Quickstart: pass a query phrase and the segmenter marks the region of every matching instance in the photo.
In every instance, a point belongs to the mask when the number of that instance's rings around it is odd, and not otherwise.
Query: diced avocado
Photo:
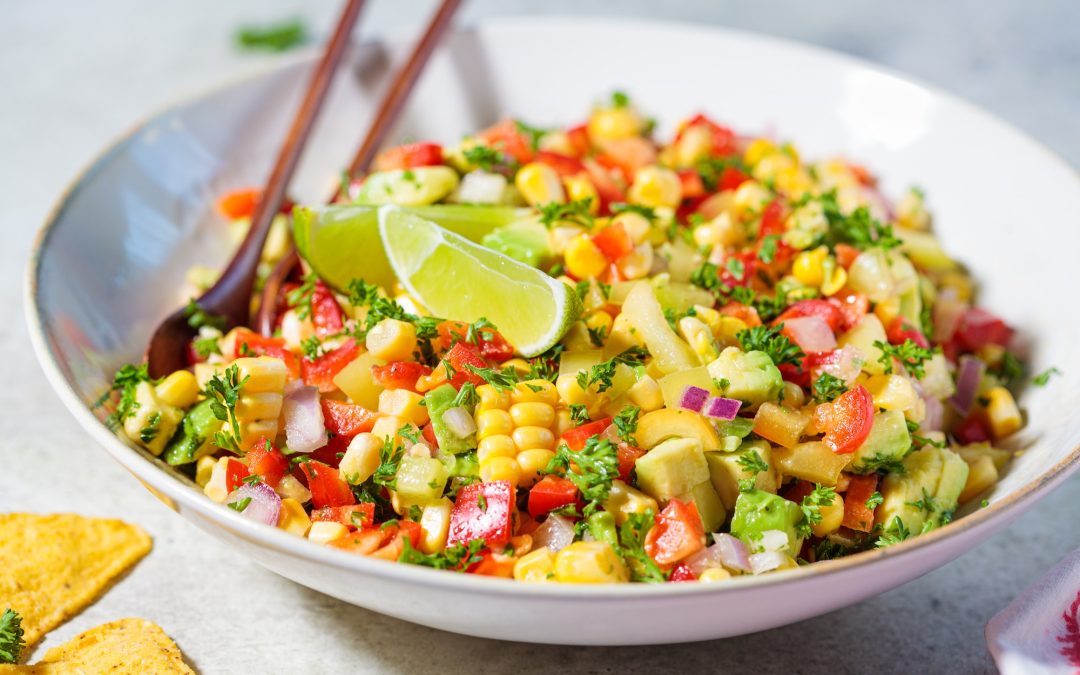
[[[697,508],[706,532],[716,532],[727,518],[727,511],[716,491],[711,481],[707,479],[696,486],[689,491],[677,497],[681,502],[694,502]]]
[[[438,459],[431,457],[421,457],[406,455],[400,462],[395,477],[395,489],[402,503],[423,505],[436,501],[441,498],[449,475],[443,463]]]
[[[457,172],[447,166],[428,166],[408,169],[399,169],[376,172],[369,174],[360,187],[355,199],[356,203],[373,205],[394,204],[405,206],[418,206],[432,204],[447,196],[457,187],[459,180]]]
[[[717,432],[721,439],[721,444],[718,449],[723,452],[733,452],[738,449],[745,438],[752,432],[754,425],[754,420],[747,418],[737,417],[730,421],[721,421],[716,423]]]
[[[897,464],[906,456],[912,445],[905,416],[901,410],[888,410],[874,414],[873,425],[869,435],[854,453],[848,469],[853,472],[863,474],[874,472],[881,468]]]
[[[454,406],[454,401],[457,395],[457,391],[451,384],[444,384],[426,393],[424,400],[435,436],[438,441],[440,450],[453,454],[460,454],[476,447],[476,440],[475,433],[463,438],[456,435],[447,427],[443,420],[443,413]]]
[[[968,466],[959,455],[952,451],[931,446],[927,446],[908,455],[902,463],[903,471],[888,474],[882,482],[880,489],[883,501],[876,511],[875,522],[884,528],[895,528],[897,517],[911,534],[917,534],[925,529],[944,524],[956,508],[957,501],[967,479]]]
[[[701,444],[698,440],[689,438],[673,438],[658,444],[637,460],[636,465],[637,478],[640,489],[660,502],[665,503],[674,497],[688,492],[702,482],[709,480],[710,475]]]
[[[524,221],[502,227],[486,235],[482,241],[483,245],[533,267],[539,267],[551,258],[552,253],[549,241],[548,230],[538,222],[532,221]]]
[[[166,404],[157,397],[154,387],[149,381],[139,382],[135,389],[135,404],[131,410],[131,415],[124,420],[123,429],[128,438],[145,448],[154,455],[160,455],[176,431],[184,414],[181,409]]]
[[[727,385],[723,390],[723,396],[746,401],[751,407],[767,401],[775,401],[783,387],[782,375],[766,352],[756,351],[743,352],[736,347],[728,347],[723,350],[717,359],[711,362],[707,368],[712,379]]]
[[[752,491],[740,493],[737,499],[731,525],[731,534],[739,538],[753,551],[760,550],[759,542],[763,533],[772,530],[783,531],[788,537],[787,553],[794,557],[800,552],[802,540],[798,533],[798,525],[804,517],[801,507],[793,502],[773,494],[759,490]]]
[[[851,346],[857,348],[865,358],[862,369],[866,372],[875,375],[884,374],[884,366],[879,360],[882,354],[881,350],[873,345],[875,341],[887,342],[884,326],[875,314],[866,314],[859,323],[838,337],[837,342],[839,347]]]
[[[743,442],[734,452],[706,452],[705,457],[710,470],[711,481],[725,508],[729,510],[733,509],[739,494],[739,481],[756,476],[739,461],[752,451],[757,452],[762,461],[769,466],[768,470],[757,472],[754,485],[755,489],[765,492],[775,493],[777,489],[777,481],[772,459],[772,449],[768,442],[761,440]]]
[[[436,457],[442,462],[448,473],[453,487],[457,488],[475,482],[479,481],[479,465],[475,451],[458,454],[445,453],[440,448],[436,453]]]
[[[179,432],[171,440],[164,453],[164,458],[167,463],[174,466],[194,462],[211,452],[214,447],[211,440],[224,423],[214,416],[211,399],[206,399],[191,408],[183,418]]]

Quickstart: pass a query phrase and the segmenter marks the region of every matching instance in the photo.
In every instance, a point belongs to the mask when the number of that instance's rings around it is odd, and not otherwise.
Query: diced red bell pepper
[[[513,524],[516,506],[515,501],[515,487],[508,481],[503,480],[484,483],[475,483],[460,488],[451,513],[447,545],[464,544],[476,539],[483,539],[488,546],[496,547],[508,542],[513,533]]]
[[[844,315],[839,307],[825,300],[815,299],[804,299],[791,304],[773,323],[778,324],[789,319],[814,316],[824,319],[834,333],[839,331],[844,322]]]
[[[312,522],[321,521],[337,522],[351,529],[357,529],[374,525],[374,504],[368,501],[353,505],[324,507],[312,510],[311,517]]]
[[[241,462],[232,458],[228,458],[226,466],[226,490],[230,493],[238,487],[243,486],[243,479],[250,475],[249,469]]]
[[[779,199],[774,199],[765,208],[762,213],[758,237],[760,239],[770,235],[777,236],[784,234],[784,221],[786,217],[786,209]]]
[[[804,498],[813,492],[815,488],[814,484],[809,481],[803,480],[795,480],[790,483],[779,492],[780,496],[797,504],[802,504]]]
[[[963,420],[954,428],[953,433],[958,442],[965,445],[970,444],[988,442],[991,440],[991,434],[982,418],[978,414],[974,413]]]
[[[1007,346],[1012,337],[1014,331],[1000,318],[982,309],[973,307],[967,310],[961,318],[955,333],[954,338],[962,349],[973,352],[989,344]]]
[[[902,344],[907,340],[911,340],[919,346],[927,349],[931,346],[929,341],[917,327],[902,317],[898,316],[892,320],[886,330],[887,338],[890,344],[897,345]]]
[[[384,151],[377,156],[375,162],[375,170],[382,171],[414,168],[428,166],[437,166],[443,164],[443,150],[440,144],[429,142],[419,142],[394,147]]]
[[[319,461],[309,461],[301,463],[300,467],[308,482],[308,487],[312,494],[312,503],[317,508],[332,506],[344,506],[357,503],[349,484],[340,478],[339,470]]]
[[[477,138],[493,148],[502,152],[523,164],[533,160],[534,154],[528,138],[520,130],[514,120],[507,119],[476,134]]]
[[[625,201],[625,195],[623,190],[613,177],[610,167],[606,167],[594,158],[582,160],[590,180],[597,191],[600,201],[600,215],[609,215],[611,204]]]
[[[217,205],[220,212],[228,219],[235,220],[252,216],[261,195],[261,190],[256,188],[246,188],[227,192],[219,198]]]
[[[851,475],[847,491],[844,496],[844,514],[842,525],[849,528],[863,532],[871,532],[874,522],[874,510],[867,507],[867,501],[877,489],[878,477],[876,473],[867,475]]]
[[[254,355],[259,356],[268,356],[281,359],[294,377],[299,375],[301,371],[298,357],[286,347],[284,339],[263,336],[248,330],[243,329],[236,331],[234,351],[237,357]]]
[[[617,453],[619,476],[624,482],[629,482],[631,474],[636,465],[636,461],[647,452],[646,451],[634,445],[624,442],[619,442],[617,446]]]
[[[672,499],[668,504],[655,518],[655,523],[646,536],[644,547],[646,552],[661,567],[668,568],[705,547],[705,531],[696,505],[692,502],[684,502],[678,499]]]
[[[316,283],[312,296],[312,309],[311,318],[317,336],[322,337],[339,334],[344,326],[344,313],[330,289],[321,280]]]
[[[537,152],[534,161],[547,165],[553,169],[563,178],[575,176],[585,171],[585,168],[579,159],[555,152],[541,150]]]
[[[682,199],[692,199],[701,197],[707,194],[706,188],[704,183],[696,169],[692,168],[685,168],[677,171],[682,189]]]
[[[857,385],[841,395],[834,401],[817,406],[814,415],[814,424],[825,432],[823,441],[834,453],[843,454],[854,452],[865,441],[871,430],[875,408],[872,397],[864,385]]]
[[[861,293],[849,293],[841,297],[835,296],[828,298],[827,302],[834,305],[840,310],[843,321],[840,327],[841,330],[848,330],[859,323],[869,310],[869,301],[866,295]]]
[[[478,331],[477,341],[481,356],[485,358],[500,363],[509,359],[513,356],[514,350],[507,340],[495,328],[485,327]],[[438,325],[437,329],[439,333],[438,346],[439,351],[449,349],[455,342],[467,340],[469,324],[457,321],[444,321]]]
[[[874,187],[877,183],[877,179],[868,169],[861,165],[849,162],[848,167],[851,172],[862,185],[868,187]]]
[[[696,581],[698,577],[690,567],[682,561],[673,568],[668,580],[670,582],[681,582]]]
[[[551,511],[571,504],[575,504],[578,500],[578,490],[574,483],[568,479],[553,475],[546,475],[531,488],[529,493],[527,509],[530,515],[535,518],[545,515]]]
[[[843,243],[837,243],[834,247],[834,251],[836,258],[838,264],[846,269],[849,268],[860,254],[860,250],[853,246]]]
[[[373,427],[378,414],[362,406],[326,398],[321,398],[320,402],[324,417],[324,424],[327,430],[336,436],[353,437],[360,433],[370,431]]]
[[[489,366],[482,356],[478,347],[468,342],[459,341],[446,353],[444,360],[454,369],[454,375],[450,382],[455,388],[459,388],[468,381],[475,385],[480,385],[484,383],[484,379],[468,368],[469,365],[478,368],[485,368]]]
[[[585,446],[588,439],[601,433],[611,424],[611,418],[607,417],[600,420],[593,421],[568,430],[561,435],[561,439],[568,447],[572,451],[576,452],[582,450]]]
[[[416,392],[417,380],[421,377],[431,374],[432,369],[424,364],[411,361],[395,361],[384,365],[372,367],[372,374],[376,381],[386,389],[408,389]]]
[[[358,357],[360,349],[354,338],[349,338],[336,348],[320,356],[315,361],[304,357],[301,361],[302,378],[306,384],[316,386],[320,392],[334,392],[337,388],[332,379],[343,369]]]
[[[248,469],[251,474],[261,476],[264,482],[272,487],[276,487],[289,468],[289,462],[282,452],[271,445],[270,441],[260,438],[247,453]]]
[[[791,382],[805,388],[811,387],[811,373],[805,366],[801,367],[788,363],[782,363],[777,365],[784,381]]]
[[[592,237],[592,241],[609,261],[614,262],[634,251],[634,242],[621,222],[617,222],[605,227]]]
[[[328,545],[356,554],[394,561],[398,560],[404,550],[404,543],[407,539],[414,549],[418,547],[421,534],[420,524],[410,521],[400,520],[392,523],[388,522],[382,525],[362,528],[344,537],[331,541]]]
[[[437,437],[434,432],[433,426],[430,422],[422,428],[422,436],[429,446],[438,450],[439,446]]]
[[[677,142],[688,129],[697,126],[704,126],[712,132],[712,144],[711,151],[713,155],[724,156],[733,154],[737,152],[736,135],[730,128],[719,125],[702,114],[697,114],[689,119],[680,129],[676,137]]]
[[[726,166],[722,171],[717,183],[717,187],[719,191],[724,191],[735,190],[745,182],[752,178],[733,166]]]
[[[587,129],[587,124],[581,124],[566,129],[565,133],[570,144],[573,149],[574,156],[579,157],[583,157],[590,153],[591,145]]]

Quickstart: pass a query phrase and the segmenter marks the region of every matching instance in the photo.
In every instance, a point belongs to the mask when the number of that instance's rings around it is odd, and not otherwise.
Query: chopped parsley
[[[464,158],[468,163],[486,171],[491,171],[496,167],[512,165],[512,160],[505,154],[493,148],[481,144],[465,149],[462,154]]]
[[[243,512],[248,506],[251,503],[252,499],[251,497],[245,497],[237,501],[230,502],[226,505],[230,508],[238,512]]]
[[[860,459],[861,472],[866,473],[879,472],[901,474],[905,473],[905,469],[903,463],[903,458],[886,453],[878,452],[873,457]]]
[[[632,580],[651,583],[664,583],[667,579],[667,575],[648,554],[645,550],[645,544],[646,536],[653,524],[655,516],[651,509],[647,509],[644,513],[630,513],[618,531],[619,547],[618,553],[626,562],[630,570]]]
[[[757,252],[757,258],[762,262],[766,264],[772,263],[775,259],[777,251],[777,243],[780,237],[776,235],[766,235],[762,240]]]
[[[736,337],[744,351],[761,351],[766,353],[777,366],[786,363],[799,367],[805,355],[802,350],[787,337],[780,332],[783,327],[783,323],[774,327],[758,326],[737,332]]]
[[[610,492],[613,480],[619,477],[619,467],[616,448],[609,440],[593,436],[586,441],[584,448],[577,452],[573,452],[564,444],[560,445],[555,455],[542,472],[546,474],[561,475],[574,483],[587,503],[582,513],[586,517],[598,510],[602,502],[606,500]],[[570,470],[571,463],[579,467],[580,473]]]
[[[226,426],[215,434],[214,443],[221,448],[241,455],[241,434],[239,422],[236,416],[236,408],[241,388],[250,376],[245,376],[243,380],[239,380],[239,368],[233,363],[221,374],[215,374],[209,381],[203,393],[207,398],[211,399],[210,407],[216,419],[226,422]]]
[[[297,19],[263,26],[248,26],[239,28],[235,35],[236,44],[244,49],[278,52],[286,51],[303,43],[308,39],[308,31],[303,21]]]
[[[834,488],[821,485],[817,485],[812,492],[804,497],[800,505],[804,516],[798,525],[799,533],[808,538],[812,533],[811,526],[822,521],[820,507],[831,505],[837,496]]]
[[[611,105],[615,108],[622,108],[627,107],[630,103],[630,97],[624,92],[617,90],[612,92],[611,99]]]
[[[188,303],[185,308],[184,315],[187,319],[189,326],[197,330],[205,326],[220,330],[224,330],[226,326],[226,321],[225,317],[206,312],[198,303],[195,298],[190,298]]]
[[[843,214],[838,204],[835,191],[831,191],[817,198],[828,223],[828,230],[825,235],[825,243],[832,247],[840,243],[848,244],[862,250],[876,246],[886,250],[900,246],[901,242],[894,234],[892,226],[881,222],[874,218],[866,206],[861,206],[848,215]]]
[[[934,350],[919,346],[913,339],[908,338],[901,345],[892,345],[879,340],[873,341],[873,346],[879,349],[882,353],[877,361],[884,365],[885,374],[891,374],[894,368],[893,359],[898,361],[917,379],[922,379],[925,375],[925,362],[934,357]]]
[[[528,137],[529,146],[535,153],[539,148],[539,141],[547,132],[547,130],[529,125],[526,123],[515,119],[514,123],[518,132],[523,134]]]
[[[218,355],[222,354],[219,343],[219,337],[214,336],[196,338],[192,343],[192,347],[199,358],[205,359],[212,355]]]
[[[481,553],[486,545],[484,539],[475,539],[466,544],[460,543],[447,547],[443,551],[430,554],[426,554],[414,548],[407,537],[404,540],[404,548],[397,561],[439,569],[463,572],[472,565],[484,559]]]
[[[868,510],[873,511],[880,505],[883,503],[883,496],[879,491],[875,491],[866,499],[865,505]]]
[[[323,344],[317,335],[314,335],[301,341],[301,347],[305,357],[310,361],[315,361],[324,354],[324,349]]]
[[[627,443],[636,445],[635,435],[641,410],[638,406],[628,405],[621,410],[613,419],[612,422],[616,429],[618,435],[621,440]]]
[[[587,423],[591,420],[585,404],[570,404],[569,409],[571,419],[577,427]]]
[[[24,631],[21,625],[22,618],[18,613],[8,607],[0,617],[0,663],[14,664],[18,662],[25,644],[23,639]]]
[[[580,388],[585,392],[595,384],[598,394],[608,390],[613,384],[612,380],[616,372],[618,365],[623,364],[632,367],[641,365],[648,354],[646,350],[640,347],[631,347],[612,358],[593,366],[587,371],[582,371],[577,374],[576,381]]]
[[[478,404],[480,400],[474,384],[470,382],[464,382],[452,402],[450,407],[464,407],[470,409],[474,408]]]
[[[760,455],[757,450],[750,449],[742,453],[736,461],[740,468],[745,472],[750,474],[750,478],[743,478],[738,481],[739,492],[750,492],[755,488],[756,480],[758,474],[769,470],[769,466]]]
[[[1006,351],[1003,355],[996,367],[992,371],[1005,386],[1011,386],[1022,380],[1025,374],[1026,369],[1024,365],[1012,352]]]
[[[147,425],[140,430],[139,435],[140,440],[145,444],[151,443],[158,435],[160,430],[161,412],[155,411],[147,417]]]
[[[633,204],[622,202],[611,203],[609,208],[613,214],[617,215],[623,213],[635,213],[644,217],[651,223],[655,222],[658,217],[654,208],[639,204]]]
[[[310,317],[313,313],[313,304],[318,278],[314,272],[308,272],[303,277],[300,285],[290,291],[286,295],[286,301],[289,306],[296,309],[298,318],[303,319]]]
[[[913,536],[904,523],[900,516],[895,516],[883,531],[875,543],[875,546],[880,548],[899,543]]]
[[[470,364],[466,364],[466,368],[499,391],[509,391],[518,383],[519,377],[516,370],[511,366],[507,366],[500,370],[496,370],[489,367],[478,367]]]
[[[813,383],[813,397],[816,403],[824,403],[833,401],[839,396],[847,391],[848,389],[843,380],[829,373],[825,372],[820,375]]]
[[[588,197],[583,199],[571,201],[565,204],[553,202],[539,206],[540,216],[540,223],[550,228],[559,222],[568,222],[590,229],[594,226],[594,219],[590,211],[593,199]]]
[[[95,409],[105,403],[113,392],[120,392],[121,395],[114,412],[106,418],[105,423],[111,430],[115,430],[122,425],[125,420],[133,416],[140,405],[136,400],[136,388],[141,383],[150,381],[146,363],[136,366],[128,364],[123,366],[116,372],[112,385],[94,405]]]
[[[1040,387],[1045,386],[1054,375],[1060,375],[1061,371],[1056,367],[1051,367],[1037,375],[1032,380],[1033,385]]]

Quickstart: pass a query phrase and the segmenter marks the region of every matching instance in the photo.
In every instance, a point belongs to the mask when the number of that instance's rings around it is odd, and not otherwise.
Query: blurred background
[[[50,647],[93,625],[122,616],[145,616],[161,623],[203,672],[332,672],[344,664],[356,672],[481,671],[541,672],[556,666],[566,672],[695,671],[805,673],[914,672],[994,672],[982,634],[985,621],[1080,541],[1078,529],[1054,532],[1042,523],[1075,511],[1080,498],[1080,475],[989,543],[924,578],[865,603],[799,624],[745,638],[689,646],[595,649],[510,645],[450,635],[401,623],[321,596],[253,567],[168,512],[103,456],[94,480],[115,481],[124,489],[81,492],[77,475],[15,485],[11,473],[0,468],[0,510],[14,509],[32,493],[60,510],[138,518],[155,536],[157,551],[110,594],[48,638]],[[22,276],[34,233],[65,186],[110,140],[165,104],[271,66],[280,53],[242,47],[236,38],[240,28],[296,23],[308,37],[300,49],[319,43],[338,13],[339,2],[288,0],[103,0],[91,3],[0,0],[4,38],[0,43],[0,76],[5,100],[0,117],[0,228],[0,346],[8,384],[0,392],[0,461],[3,465],[29,455],[47,466],[62,467],[71,446],[90,442],[60,405],[31,357],[21,314]],[[1073,0],[909,0],[900,4],[851,0],[740,2],[721,0],[543,0],[469,0],[461,14],[463,24],[489,17],[533,13],[621,17],[715,25],[812,43],[869,60],[964,97],[1027,131],[1075,166],[1080,166],[1080,4]],[[369,0],[360,33],[415,32],[435,5],[431,0]],[[687,87],[710,87],[734,62],[679,73]],[[1002,171],[1023,171],[1003,156]],[[596,82],[598,93],[611,83]]]

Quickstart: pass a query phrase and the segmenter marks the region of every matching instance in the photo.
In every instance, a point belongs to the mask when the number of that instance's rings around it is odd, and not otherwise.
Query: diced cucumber
[[[402,458],[395,476],[396,491],[399,497],[404,503],[423,505],[436,501],[442,497],[449,475],[448,471],[441,461],[432,457],[419,457],[408,455]]]

